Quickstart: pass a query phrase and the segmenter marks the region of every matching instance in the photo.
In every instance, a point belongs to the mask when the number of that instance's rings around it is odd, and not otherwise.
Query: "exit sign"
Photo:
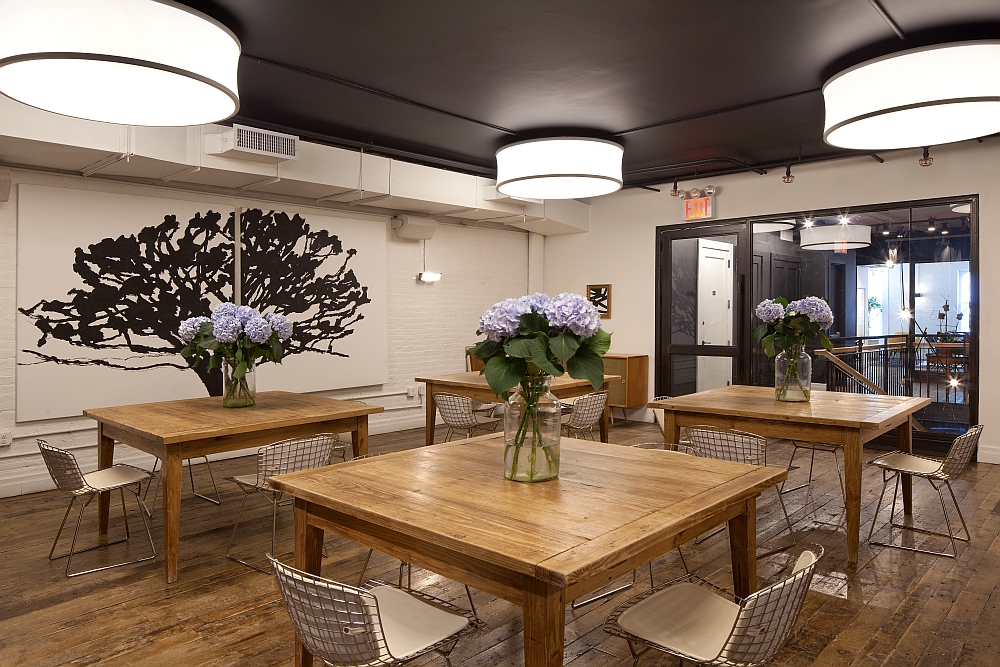
[[[712,196],[688,199],[684,200],[684,220],[689,220],[710,219],[714,217],[713,200]]]

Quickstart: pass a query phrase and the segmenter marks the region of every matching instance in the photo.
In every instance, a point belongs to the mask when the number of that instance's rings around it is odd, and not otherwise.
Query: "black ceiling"
[[[350,146],[369,145],[376,152],[475,173],[492,174],[496,148],[512,141],[554,131],[594,133],[624,143],[626,184],[636,185],[742,168],[740,163],[765,166],[842,154],[822,141],[822,84],[834,72],[877,55],[937,42],[1000,37],[1000,3],[996,0],[882,0],[878,3],[906,37],[899,38],[871,0],[560,0],[339,0],[214,0],[184,3],[220,19],[240,37],[243,49],[239,75],[241,109],[234,121],[300,134],[305,138]]]

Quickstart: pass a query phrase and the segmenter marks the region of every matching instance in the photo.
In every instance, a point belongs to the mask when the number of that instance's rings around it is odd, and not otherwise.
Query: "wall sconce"
[[[418,274],[417,278],[422,282],[428,283],[432,282],[436,282],[440,280],[442,276],[442,273],[423,271]]]

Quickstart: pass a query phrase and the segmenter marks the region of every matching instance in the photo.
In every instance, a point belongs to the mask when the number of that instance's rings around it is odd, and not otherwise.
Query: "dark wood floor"
[[[79,664],[215,667],[225,665],[263,666],[292,664],[292,630],[272,578],[223,558],[241,496],[225,476],[253,472],[255,460],[242,458],[212,464],[224,502],[220,508],[192,497],[185,479],[182,513],[179,579],[173,586],[163,583],[162,559],[67,580],[63,575],[64,561],[49,562],[47,554],[68,500],[64,494],[50,492],[0,500],[0,666]],[[820,453],[812,489],[785,495],[798,543],[818,542],[826,548],[793,638],[774,660],[774,665],[888,665],[895,666],[1000,665],[1000,466],[974,464],[955,487],[973,536],[971,546],[960,546],[960,558],[952,559],[863,546],[858,571],[847,568],[841,492],[831,455]],[[520,608],[477,591],[473,596],[487,631],[464,641],[453,654],[456,666],[523,665]],[[631,665],[626,643],[603,633],[602,624],[610,611],[636,591],[626,591],[609,600],[566,612],[566,662],[581,667]],[[724,586],[731,586],[728,540],[722,532],[699,545],[689,544],[684,550],[692,569]],[[238,544],[240,554],[258,558],[269,546],[270,505],[260,498],[250,498]],[[366,549],[331,536],[322,573],[349,583],[357,580]],[[762,496],[758,529],[766,546],[788,542],[773,491]],[[463,587],[424,570],[413,570],[413,586],[466,606]],[[422,429],[372,437],[373,452],[418,447],[423,441]],[[611,440],[624,444],[658,440],[659,434],[652,425],[630,423],[613,427]],[[943,523],[937,497],[931,489],[917,481],[914,504],[920,516],[935,524]],[[799,551],[794,548],[759,560],[762,579],[778,577]],[[866,532],[880,484],[874,470],[865,470],[862,522]],[[675,552],[654,563],[657,582],[684,572]],[[284,507],[279,520],[279,554],[291,555],[291,510]],[[398,562],[376,553],[368,576],[394,579]],[[125,555],[125,546],[88,553],[78,561],[80,567]],[[785,465],[791,450],[786,444],[769,445],[769,464]],[[89,507],[83,530],[90,544],[96,534],[96,514]],[[639,665],[674,665],[675,660],[649,655]],[[204,466],[195,466],[199,490],[209,483]],[[135,508],[129,507],[132,530],[142,529]],[[158,513],[153,520],[154,539],[160,544],[161,524]],[[444,664],[439,657],[426,656],[414,664]],[[141,554],[141,542],[136,542],[129,554]]]

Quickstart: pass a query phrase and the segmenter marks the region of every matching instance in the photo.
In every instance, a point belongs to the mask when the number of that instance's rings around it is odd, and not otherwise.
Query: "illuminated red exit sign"
[[[707,196],[708,197],[694,198],[684,200],[684,220],[689,220],[710,219],[714,217],[713,201],[713,197]]]

